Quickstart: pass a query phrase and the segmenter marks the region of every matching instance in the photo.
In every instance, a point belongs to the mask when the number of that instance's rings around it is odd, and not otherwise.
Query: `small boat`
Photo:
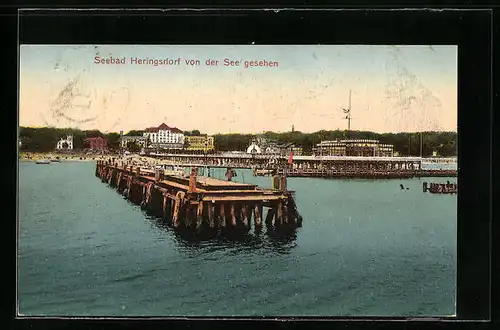
[[[36,161],[36,164],[50,164],[51,162],[50,160],[44,159],[45,160],[40,160]]]
[[[55,163],[60,163],[61,162],[60,159],[51,159],[50,162],[54,163],[57,162]]]

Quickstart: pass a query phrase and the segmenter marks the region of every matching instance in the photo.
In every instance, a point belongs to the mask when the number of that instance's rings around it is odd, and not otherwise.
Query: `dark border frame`
[[[218,10],[171,10],[156,12],[128,12],[72,11],[23,11],[19,17],[19,43],[62,44],[66,43],[119,44],[123,43],[144,44],[260,44],[459,44],[458,62],[459,66],[459,179],[460,183],[458,229],[457,320],[488,320],[490,316],[490,245],[492,174],[492,127],[488,119],[492,119],[492,23],[493,15],[491,10],[307,10]],[[339,326],[348,324],[363,327],[372,322],[394,326],[402,321],[409,327],[417,327],[425,320],[414,321],[403,318],[364,318],[316,318],[306,317],[307,323],[314,320],[337,320]],[[62,324],[76,326],[75,321],[27,318],[14,321],[19,326]],[[124,319],[113,321],[103,320],[99,321],[81,320],[79,325],[94,327],[105,323],[124,324]],[[284,318],[255,318],[262,323],[278,326]],[[231,321],[220,320],[216,322],[228,325],[240,325],[244,318],[236,318]],[[158,324],[156,320],[141,317],[140,321],[150,319],[151,325]],[[183,325],[185,321],[171,320],[172,324]],[[454,321],[446,319],[438,322],[460,324]],[[201,326],[202,320],[191,322]],[[432,324],[440,319],[426,320]],[[14,160],[14,172],[16,168],[17,156]],[[17,129],[13,137],[17,142]],[[17,119],[15,114],[14,121],[17,127]]]

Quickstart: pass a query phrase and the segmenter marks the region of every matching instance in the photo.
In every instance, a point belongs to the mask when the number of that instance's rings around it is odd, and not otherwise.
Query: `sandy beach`
[[[49,160],[58,159],[61,161],[88,161],[105,160],[111,157],[108,155],[88,155],[81,153],[68,154],[48,153],[24,152],[19,152],[19,161],[30,161]]]
[[[139,166],[142,168],[154,168],[154,166],[166,163],[156,159],[135,154],[127,155],[112,154],[100,155],[92,155],[81,153],[64,154],[54,153],[21,152],[19,155],[19,161],[30,161],[35,162],[41,160],[53,160],[57,159],[62,162],[69,161],[96,161],[98,160],[105,161],[112,160],[120,165],[135,166]]]

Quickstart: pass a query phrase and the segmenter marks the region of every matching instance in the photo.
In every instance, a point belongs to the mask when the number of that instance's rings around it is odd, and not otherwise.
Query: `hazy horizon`
[[[293,124],[296,131],[311,133],[323,130],[331,131],[348,129],[343,109],[349,107],[349,90],[352,91],[351,105],[352,113],[351,131],[368,131],[376,133],[409,133],[423,131],[457,131],[457,46],[388,46],[348,45],[196,46],[174,45],[166,46],[120,45],[20,45],[19,107],[19,126],[36,127],[77,128],[83,130],[97,129],[104,133],[145,129],[163,123],[184,131],[198,130],[208,134],[258,134],[264,131],[290,132]],[[94,64],[96,54],[102,57],[131,58],[181,59],[180,66],[159,66],[131,64]],[[224,67],[221,62],[227,57],[232,59],[277,61],[279,67]],[[200,59],[201,65],[194,67],[183,64],[184,59]],[[219,59],[219,66],[204,66],[207,58]]]

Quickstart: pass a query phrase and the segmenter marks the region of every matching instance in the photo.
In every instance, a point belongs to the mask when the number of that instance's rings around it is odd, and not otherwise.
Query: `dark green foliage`
[[[405,156],[420,156],[420,133],[384,133],[380,134],[366,131],[342,131],[338,130],[332,131],[321,130],[313,133],[304,133],[297,131],[281,133],[265,132],[264,136],[270,140],[282,143],[295,143],[297,147],[302,147],[305,154],[310,153],[315,145],[323,140],[348,139],[374,139],[387,144],[394,144],[394,150]],[[41,152],[54,150],[57,142],[62,138],[69,134],[73,135],[74,150],[85,148],[84,140],[89,137],[95,137],[99,136],[107,138],[110,148],[118,149],[119,139],[119,133],[112,133],[104,134],[97,130],[82,131],[78,129],[59,129],[51,127],[36,128],[26,127],[20,127],[20,138],[22,142],[21,151],[36,151]],[[427,158],[435,151],[441,156],[457,156],[457,132],[422,132],[422,155]],[[246,151],[254,135],[250,134],[216,134],[215,139],[215,149],[219,151]],[[126,136],[142,136],[143,131],[129,131]],[[186,133],[190,135],[201,135],[197,129]],[[131,146],[134,150],[136,146]]]
[[[132,130],[127,133],[123,135],[125,136],[143,136],[144,131],[142,130]]]
[[[105,137],[108,141],[108,147],[111,149],[118,150],[119,148],[119,144],[120,134],[118,133],[114,133],[108,133]]]
[[[131,152],[136,152],[140,151],[141,148],[140,147],[135,141],[130,141],[128,142],[127,143],[127,150]]]
[[[296,146],[302,147],[305,154],[310,153],[315,145],[324,140],[347,139],[368,139],[379,140],[381,143],[394,145],[394,150],[398,152],[403,156],[420,156],[420,133],[382,133],[382,134],[366,131],[350,131],[348,132],[339,130],[331,131],[322,130],[314,133],[303,133],[298,131],[281,133],[269,132],[265,132],[263,135],[270,140],[282,143],[295,143]],[[422,132],[422,155],[425,157],[431,156],[434,150],[441,156],[457,156],[457,132]],[[251,141],[253,135],[234,134],[218,134],[214,136],[216,149],[220,151],[245,150]]]
[[[185,131],[183,132],[185,136],[198,136],[202,135],[199,130],[193,130],[191,131]]]
[[[214,136],[214,141],[215,149],[219,151],[246,151],[254,135],[248,134],[218,134]]]

